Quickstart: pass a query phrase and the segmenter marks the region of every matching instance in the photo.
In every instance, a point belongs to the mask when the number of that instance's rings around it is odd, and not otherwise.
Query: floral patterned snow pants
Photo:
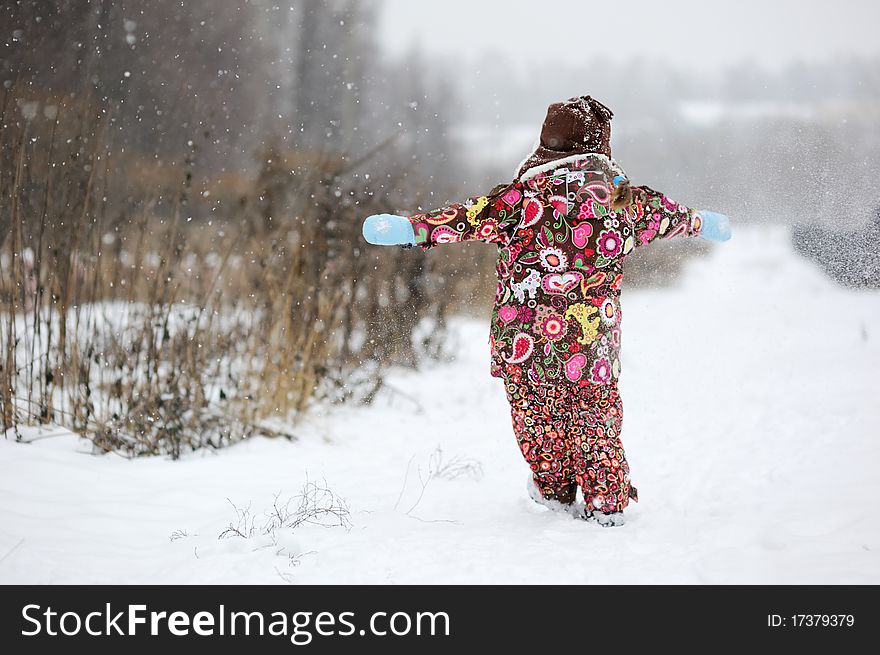
[[[616,385],[591,385],[579,387],[564,385],[541,385],[508,378],[504,382],[511,409],[514,432],[521,452],[532,470],[535,482],[545,498],[552,499],[568,504],[574,501],[577,488],[581,487],[587,507],[604,512],[622,511],[631,499],[638,501],[637,492],[630,482],[629,468],[620,439],[622,420],[622,404]]]

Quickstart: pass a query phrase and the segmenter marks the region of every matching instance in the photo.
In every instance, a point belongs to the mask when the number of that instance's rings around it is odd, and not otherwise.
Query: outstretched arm
[[[506,186],[496,187],[489,195],[474,197],[463,203],[455,203],[447,207],[412,216],[408,218],[385,214],[370,216],[364,222],[363,235],[368,242],[379,245],[406,244],[415,245],[428,249],[438,244],[472,240],[479,240],[494,243],[505,242],[519,220],[522,197],[522,186],[519,182]]]
[[[646,245],[658,238],[668,239],[680,235],[695,236],[700,233],[702,222],[697,212],[672,200],[662,193],[645,186],[633,187],[633,202],[630,211],[634,218],[634,234],[636,247]]]
[[[633,203],[629,210],[634,219],[635,246],[639,246],[647,244],[658,238],[669,239],[679,235],[690,236],[699,236],[709,240],[726,241],[731,235],[729,220],[725,215],[714,212],[691,209],[671,199],[664,194],[646,186],[633,187]]]

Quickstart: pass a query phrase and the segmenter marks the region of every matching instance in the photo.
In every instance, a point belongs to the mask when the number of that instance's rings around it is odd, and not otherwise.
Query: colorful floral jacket
[[[519,180],[491,194],[411,217],[418,245],[427,250],[435,245],[470,240],[482,240],[500,247],[496,268],[498,281],[491,328],[492,375],[519,383],[525,375],[531,384],[615,385],[620,373],[621,314],[620,301],[623,262],[628,253],[658,238],[668,239],[680,235],[696,236],[700,229],[700,214],[647,187],[633,187],[633,202],[627,209],[611,209],[614,176],[622,173],[615,163],[602,155],[590,154],[575,157],[526,171]]]

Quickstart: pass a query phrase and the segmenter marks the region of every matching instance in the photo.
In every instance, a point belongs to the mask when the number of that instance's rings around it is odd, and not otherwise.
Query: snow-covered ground
[[[460,324],[457,361],[394,375],[389,390],[372,408],[328,408],[297,428],[298,442],[257,439],[218,453],[195,454],[179,461],[90,456],[87,444],[64,432],[28,432],[28,445],[0,439],[0,583],[286,583],[880,583],[880,293],[840,289],[791,251],[784,229],[741,229],[734,240],[690,264],[675,288],[631,291],[624,296],[624,440],[642,501],[629,509],[625,528],[606,529],[549,512],[525,496],[526,468],[514,444],[500,381],[488,377],[487,326],[474,321]],[[351,527],[308,525],[262,534],[276,494],[282,502],[299,494],[307,477],[348,500]],[[230,522],[255,536],[217,539]],[[253,518],[239,523],[233,504]]]

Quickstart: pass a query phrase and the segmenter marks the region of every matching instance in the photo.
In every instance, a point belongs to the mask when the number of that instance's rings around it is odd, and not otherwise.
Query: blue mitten
[[[727,241],[731,238],[731,230],[729,218],[723,214],[706,210],[700,210],[699,213],[702,223],[701,229],[699,236],[707,240],[720,242]]]
[[[362,233],[367,242],[374,245],[416,245],[415,236],[412,223],[404,217],[388,214],[370,215],[363,223]]]

